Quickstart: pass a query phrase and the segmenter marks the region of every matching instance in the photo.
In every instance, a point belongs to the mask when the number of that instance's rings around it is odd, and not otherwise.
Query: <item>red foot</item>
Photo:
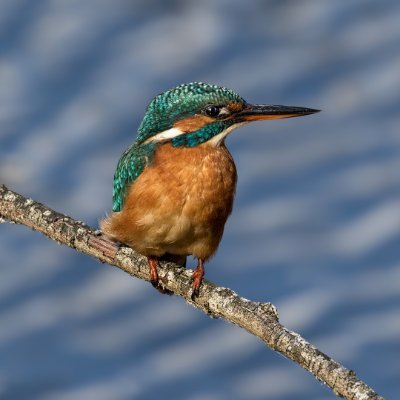
[[[198,259],[198,263],[197,267],[193,273],[192,277],[193,281],[192,286],[193,291],[192,295],[192,299],[200,294],[199,293],[199,289],[201,285],[203,276],[204,276],[205,272],[203,265],[203,261],[202,259]]]
[[[148,256],[147,258],[150,270],[150,280],[153,286],[156,287],[158,286],[158,274],[157,270],[158,264],[158,257],[154,256]]]
[[[165,294],[171,295],[174,293],[171,291],[159,284],[159,279],[157,269],[159,265],[159,260],[157,256],[148,256],[147,258],[150,270],[150,281],[154,288],[155,287],[160,293]]]

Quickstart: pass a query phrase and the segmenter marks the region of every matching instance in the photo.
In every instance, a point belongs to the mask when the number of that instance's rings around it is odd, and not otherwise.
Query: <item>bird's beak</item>
[[[245,108],[237,114],[237,117],[240,122],[247,122],[258,120],[265,120],[287,118],[309,115],[320,111],[320,110],[308,108],[288,106],[278,105],[256,105],[248,104],[246,108]]]

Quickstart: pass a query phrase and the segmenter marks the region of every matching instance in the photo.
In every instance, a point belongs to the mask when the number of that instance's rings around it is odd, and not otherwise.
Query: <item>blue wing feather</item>
[[[142,172],[144,169],[152,160],[155,148],[155,144],[151,143],[144,145],[139,145],[135,143],[125,151],[119,161],[114,176],[113,199],[113,211],[118,212],[122,210],[129,185],[133,183]]]

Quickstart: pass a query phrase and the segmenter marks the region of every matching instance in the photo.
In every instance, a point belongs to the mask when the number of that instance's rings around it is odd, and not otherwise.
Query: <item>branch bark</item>
[[[354,372],[346,368],[323,353],[296,333],[289,330],[279,323],[276,307],[270,303],[254,302],[241,297],[230,289],[219,287],[204,279],[198,298],[191,300],[191,271],[171,262],[162,262],[159,271],[160,284],[167,290],[178,296],[182,297],[190,304],[213,317],[222,318],[245,329],[250,333],[260,338],[267,346],[292,360],[311,373],[319,380],[331,388],[336,395],[353,400],[384,400],[376,392],[358,378]],[[42,233],[51,239],[94,257],[103,262],[117,267],[131,275],[149,281],[150,279],[147,259],[126,246],[117,247],[114,243],[99,235],[97,231],[82,223],[12,191],[2,184],[0,188],[0,223],[2,218],[11,222],[22,224]]]

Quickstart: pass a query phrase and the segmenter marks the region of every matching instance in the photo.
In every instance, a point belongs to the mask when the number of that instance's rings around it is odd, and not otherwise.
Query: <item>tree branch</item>
[[[384,400],[376,392],[358,378],[353,371],[347,369],[320,351],[296,333],[289,330],[279,323],[276,307],[270,303],[254,302],[241,297],[230,289],[219,287],[204,279],[198,298],[191,300],[191,271],[171,262],[162,262],[159,271],[160,282],[163,287],[174,294],[182,297],[189,303],[212,317],[220,317],[245,329],[262,340],[272,349],[299,364],[332,389],[336,395],[353,400]],[[14,192],[3,185],[0,188],[0,218],[27,226],[60,243],[92,256],[103,262],[117,267],[133,276],[150,281],[149,270],[146,258],[125,246],[118,247],[112,242],[99,235],[95,230],[84,224]]]

